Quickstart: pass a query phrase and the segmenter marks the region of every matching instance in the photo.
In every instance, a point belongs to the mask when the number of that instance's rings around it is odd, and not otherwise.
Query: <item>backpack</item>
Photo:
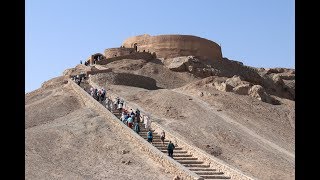
[[[152,132],[150,130],[148,133],[148,138],[152,138]]]

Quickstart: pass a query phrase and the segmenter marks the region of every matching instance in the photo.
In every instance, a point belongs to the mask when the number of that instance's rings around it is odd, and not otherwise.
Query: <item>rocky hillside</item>
[[[168,59],[140,60],[123,59],[106,64],[89,67],[79,65],[64,72],[63,76],[44,83],[43,87],[26,95],[26,162],[29,166],[26,172],[28,179],[44,177],[44,172],[48,170],[52,171],[51,178],[57,178],[63,176],[84,179],[96,179],[106,177],[123,177],[123,179],[169,179],[174,176],[163,172],[156,162],[143,160],[148,158],[136,150],[110,126],[102,121],[96,113],[94,109],[86,108],[81,101],[70,91],[65,83],[65,78],[81,73],[86,72],[91,74],[88,80],[138,106],[144,111],[149,113],[152,120],[184,137],[187,142],[201,149],[248,174],[259,179],[294,179],[295,161],[295,69],[273,68],[267,69],[245,66],[240,62],[226,59],[216,62],[205,62],[191,56]],[[133,162],[134,171],[127,173],[122,170],[132,165],[121,164],[122,159]],[[148,169],[148,173],[142,176],[134,172]],[[130,151],[129,155],[120,153],[122,148]]]

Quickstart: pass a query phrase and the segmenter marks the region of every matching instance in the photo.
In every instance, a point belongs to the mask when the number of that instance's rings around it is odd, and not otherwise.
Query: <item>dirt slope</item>
[[[163,65],[161,61],[156,59],[156,60],[149,61],[143,60],[137,60],[125,59],[123,60],[115,61],[106,65],[103,67],[110,68],[114,71],[112,72],[130,73],[148,77],[154,79],[156,82],[157,87],[161,88],[170,89],[180,87],[187,84],[188,83],[198,79],[199,78],[195,78],[192,74],[185,72],[175,72],[171,71]]]
[[[26,166],[25,179],[121,179],[125,180],[130,179],[172,179],[174,175],[166,173],[162,167],[150,159],[134,146],[130,142],[130,141],[117,132],[117,129],[109,125],[107,120],[101,117],[92,109],[86,108],[81,100],[76,97],[71,89],[62,82],[63,78],[56,78],[50,83],[57,85],[39,89],[26,95],[25,102],[26,115],[25,118],[26,127],[25,132],[25,160]]]
[[[251,174],[260,179],[293,179],[295,166],[294,155],[294,125],[290,116],[294,110],[294,102],[288,102],[293,108],[283,105],[277,106],[262,102],[248,96],[239,95],[229,92],[221,92],[209,87],[194,85],[198,83],[192,83],[184,87],[172,90],[163,89],[151,91],[139,88],[123,86],[109,86],[110,90],[117,93],[128,101],[133,102],[154,116],[153,120],[157,121],[164,126],[173,130],[184,137],[189,142],[247,173]],[[211,94],[202,97],[198,96],[199,91],[205,94]]]

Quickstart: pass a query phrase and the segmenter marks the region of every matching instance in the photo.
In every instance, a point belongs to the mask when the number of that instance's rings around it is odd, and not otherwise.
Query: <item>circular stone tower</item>
[[[221,47],[216,43],[212,41],[202,38],[196,36],[186,35],[163,35],[151,36],[147,34],[131,37],[127,39],[122,43],[125,48],[133,48],[137,51],[141,52],[146,51],[144,52],[156,53],[156,56],[160,58],[172,58],[182,56],[187,56],[191,55],[203,60],[209,60],[214,61],[221,60],[222,56]]]

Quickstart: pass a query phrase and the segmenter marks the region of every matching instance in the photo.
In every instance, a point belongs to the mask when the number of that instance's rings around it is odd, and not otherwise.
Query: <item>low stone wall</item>
[[[190,145],[185,141],[183,137],[169,130],[164,128],[159,124],[153,120],[151,124],[151,128],[156,132],[160,134],[160,133],[163,129],[166,133],[166,139],[172,140],[171,141],[175,144],[176,144],[189,152],[200,160],[203,161],[211,167],[221,172],[224,172],[225,175],[231,177],[231,179],[238,180],[253,180],[254,178],[249,176],[245,174],[239,170],[231,166],[209,154],[199,148]],[[120,98],[125,100],[125,108],[128,109],[134,109],[139,108],[141,115],[146,115],[147,113],[140,107],[132,103],[128,103],[123,97]],[[116,94],[109,92],[108,91],[108,95],[113,99],[117,98],[115,97],[121,97]],[[89,80],[90,85],[94,87],[99,88],[97,85]]]
[[[129,139],[135,146],[140,148],[143,151],[151,158],[155,161],[161,164],[165,169],[173,174],[183,178],[187,180],[203,180],[203,178],[188,169],[172,159],[165,154],[160,151],[149,143],[147,141],[137,134],[131,129],[124,124],[115,116],[105,108],[105,107],[95,100],[86,92],[80,87],[71,80],[68,80],[68,84],[72,87],[78,96],[84,101],[85,105],[96,110],[97,112],[113,125],[118,128],[119,132]],[[96,85],[92,87],[97,87]]]
[[[133,48],[127,48],[121,47],[119,48],[109,48],[104,51],[104,54],[106,58],[111,58],[119,56],[127,55],[131,54],[135,52],[135,49]]]
[[[102,86],[106,86],[110,84],[117,85],[121,85],[137,87],[152,90],[159,89],[156,84],[156,81],[150,77],[133,74],[125,73],[121,73],[110,72],[106,73],[101,73],[94,75],[90,76],[90,80],[96,82],[97,82],[98,85]]]
[[[151,60],[155,58],[155,56],[148,52],[137,52],[127,55],[119,56],[111,58],[100,60],[102,61],[96,61],[96,64],[103,65],[116,61],[124,59],[140,59]]]

